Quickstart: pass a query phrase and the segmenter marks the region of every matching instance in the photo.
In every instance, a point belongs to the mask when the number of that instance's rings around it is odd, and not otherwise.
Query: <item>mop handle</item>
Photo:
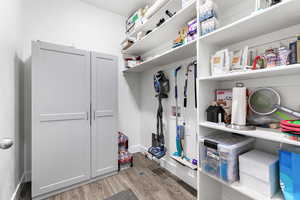
[[[189,67],[190,69],[190,65],[187,66],[185,77],[186,76],[184,88],[184,108],[188,107],[187,106],[187,97],[188,83],[188,74],[190,70]]]
[[[195,61],[194,64],[194,86],[195,100],[195,108],[197,108],[197,61]]]
[[[188,107],[187,106],[187,93],[188,81],[186,78],[185,82],[184,91],[184,108]]]
[[[280,105],[276,104],[275,107],[280,110],[290,114],[296,117],[300,118],[300,113],[296,111]]]
[[[177,77],[178,73],[181,68],[181,66],[180,66],[176,68],[175,71],[174,76],[175,74],[175,97],[177,100],[178,96],[178,90],[177,81]]]

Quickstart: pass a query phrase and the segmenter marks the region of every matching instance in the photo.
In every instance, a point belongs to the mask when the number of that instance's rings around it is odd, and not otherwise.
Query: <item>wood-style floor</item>
[[[88,184],[71,190],[57,195],[48,199],[49,200],[103,200],[119,192],[131,189],[140,200],[196,200],[196,191],[192,188],[167,171],[161,168],[153,161],[147,159],[141,154],[134,154],[134,167],[122,171],[118,174],[93,183]],[[30,192],[30,184],[26,184],[21,195],[23,200],[30,200],[31,193]]]

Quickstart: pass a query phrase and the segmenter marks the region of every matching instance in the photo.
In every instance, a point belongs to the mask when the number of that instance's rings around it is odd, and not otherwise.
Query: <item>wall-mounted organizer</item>
[[[124,70],[125,74],[131,72],[141,72],[188,58],[197,55],[198,71],[197,87],[198,101],[197,116],[199,145],[198,149],[200,160],[202,156],[209,155],[199,149],[206,136],[210,137],[215,134],[221,133],[229,136],[233,134],[253,139],[253,147],[247,150],[255,149],[254,154],[261,159],[266,158],[270,162],[261,162],[257,160],[251,160],[251,154],[241,158],[245,162],[261,164],[265,168],[258,173],[270,174],[267,169],[281,165],[278,151],[287,149],[291,152],[299,151],[300,143],[298,135],[298,123],[288,124],[282,119],[290,119],[295,120],[300,118],[297,113],[300,109],[299,99],[300,57],[300,22],[300,0],[243,0],[196,0],[176,11],[175,15],[167,20],[147,35],[139,40],[134,41],[132,45],[124,50],[125,58],[138,57],[135,63]],[[259,179],[256,173],[244,174],[245,168],[234,168],[236,173],[243,172],[243,179],[240,183],[238,179],[232,183],[225,181],[217,175],[209,173],[201,167],[203,163],[199,162],[197,175],[198,187],[198,200],[232,200],[236,199],[275,200],[283,200],[287,193],[281,191],[278,184],[279,174],[277,169],[277,183],[273,182],[263,178]],[[175,47],[170,38],[175,38],[178,30],[191,21],[195,16],[197,20],[197,37],[193,40]],[[255,103],[259,102],[258,88],[268,89],[269,94],[273,104],[268,115],[261,114],[268,109],[264,103],[254,107]],[[245,186],[250,180],[254,182],[262,181],[267,191],[272,191],[269,196]],[[222,140],[217,143],[205,143],[210,150],[222,160],[222,152],[217,147],[223,145]],[[232,100],[243,101],[247,98],[253,100],[240,105],[246,105],[233,110]],[[209,106],[213,106],[209,111],[215,111],[217,122],[209,122],[207,118]],[[232,112],[239,112],[244,109],[242,116],[235,117],[234,124],[230,127]],[[215,163],[219,170],[224,170],[219,163]],[[222,107],[223,111],[216,110],[214,106]],[[234,154],[234,159],[239,160],[239,154]],[[238,88],[237,93],[233,92],[233,88]],[[250,129],[250,125],[255,125],[254,129]],[[268,188],[273,184],[277,186]],[[171,5],[170,1],[165,6]],[[260,112],[256,111],[260,108]]]

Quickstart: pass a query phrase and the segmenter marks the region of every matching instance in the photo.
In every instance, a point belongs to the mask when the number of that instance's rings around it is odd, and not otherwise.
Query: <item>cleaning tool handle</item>
[[[184,106],[186,109],[187,105],[187,93],[188,81],[186,78],[185,82],[184,91]]]
[[[188,84],[188,80],[186,78],[185,82],[184,91],[184,97],[187,97],[187,90]]]
[[[175,97],[177,100],[178,96],[178,92],[177,81],[177,77],[178,73],[181,69],[181,66],[180,66],[176,68],[174,73],[175,77]]]
[[[296,117],[300,118],[300,113],[298,112],[283,106],[277,104],[276,106],[275,104],[275,107],[282,111],[283,111],[292,115]]]
[[[276,111],[275,114],[281,118],[285,120],[292,120],[289,116],[279,111]]]
[[[184,108],[188,107],[187,106],[187,98],[185,96],[184,101]]]
[[[178,71],[180,71],[181,70],[181,66],[177,67],[175,70],[175,75],[174,73],[175,77],[176,77],[178,73]]]
[[[194,86],[195,100],[195,108],[197,108],[197,63],[195,60],[194,65]]]

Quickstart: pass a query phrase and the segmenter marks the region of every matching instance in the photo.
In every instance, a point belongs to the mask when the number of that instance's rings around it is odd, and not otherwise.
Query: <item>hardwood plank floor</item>
[[[122,171],[118,174],[68,191],[49,198],[48,200],[102,200],[120,192],[130,189],[135,193],[139,200],[196,200],[196,190],[192,188],[170,173],[162,168],[155,162],[145,158],[143,154],[134,154],[134,167]],[[21,194],[21,200],[30,200],[31,192],[30,194],[31,184],[29,183],[25,185]]]

